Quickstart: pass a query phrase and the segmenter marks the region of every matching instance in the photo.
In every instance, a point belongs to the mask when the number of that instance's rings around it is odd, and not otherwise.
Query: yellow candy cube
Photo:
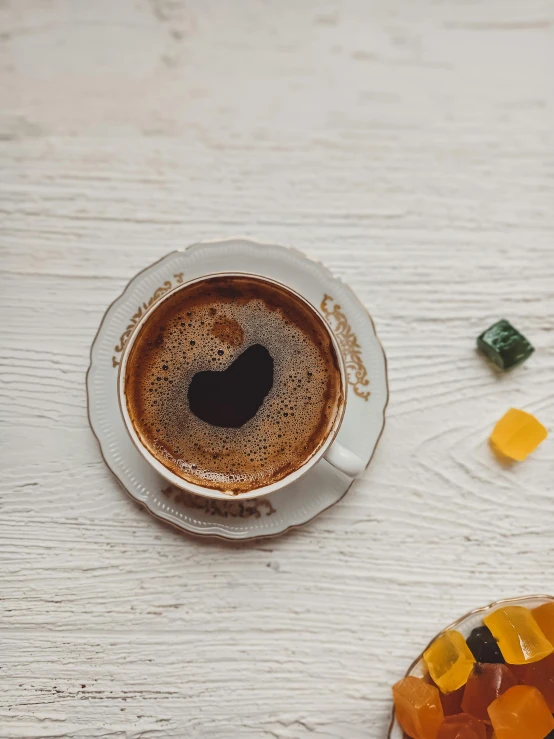
[[[524,411],[512,408],[498,421],[490,437],[491,442],[496,449],[505,456],[521,462],[547,438],[548,433],[545,427],[532,415]]]
[[[532,610],[532,614],[539,626],[539,627],[549,641],[554,645],[554,602],[548,602]]]
[[[503,656],[508,664],[519,665],[536,662],[551,654],[554,650],[553,646],[544,635],[529,609],[519,606],[506,606],[495,611],[484,618],[485,625],[489,628],[497,642]]]
[[[448,630],[439,636],[424,653],[424,660],[430,675],[435,683],[443,693],[453,692],[465,685],[475,663],[475,659],[462,634],[454,630]]]

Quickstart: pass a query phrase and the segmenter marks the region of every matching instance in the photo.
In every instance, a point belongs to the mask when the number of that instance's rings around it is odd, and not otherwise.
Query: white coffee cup
[[[217,273],[218,277],[248,276],[269,284],[276,285],[290,293],[305,304],[318,318],[328,334],[338,360],[338,369],[340,376],[342,400],[336,414],[334,422],[323,442],[304,464],[286,476],[270,484],[243,492],[233,497],[245,499],[263,496],[285,487],[302,476],[323,458],[343,473],[354,478],[364,470],[365,464],[358,456],[338,442],[336,438],[343,419],[347,401],[347,386],[344,360],[334,332],[314,306],[301,295],[281,283],[259,275],[235,272]],[[118,380],[118,393],[120,408],[125,425],[132,441],[145,460],[163,477],[169,481],[173,486],[201,496],[217,499],[229,499],[231,493],[189,482],[166,467],[142,442],[134,427],[128,409],[125,388],[126,367],[132,346],[143,325],[148,321],[159,306],[177,292],[186,289],[195,283],[217,276],[212,273],[181,284],[168,292],[147,311],[136,326],[126,346],[120,362]]]

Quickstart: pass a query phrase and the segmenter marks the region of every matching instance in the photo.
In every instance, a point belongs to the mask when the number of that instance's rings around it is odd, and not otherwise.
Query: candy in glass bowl
[[[394,739],[542,739],[554,739],[554,596],[525,596],[501,601],[471,612],[440,632],[412,665],[405,677],[393,685],[394,710],[388,737]]]

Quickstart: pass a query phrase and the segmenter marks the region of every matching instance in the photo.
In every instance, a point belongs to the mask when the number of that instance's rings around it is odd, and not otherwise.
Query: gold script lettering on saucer
[[[131,318],[129,323],[125,330],[121,336],[118,344],[113,348],[116,355],[122,353],[134,329],[148,309],[172,288],[183,283],[183,273],[175,273],[173,276],[175,280],[175,284],[170,280],[166,280],[163,285],[157,288],[151,297],[140,305],[135,313]],[[120,363],[115,354],[112,358],[112,365],[115,369]]]
[[[170,485],[161,491],[163,495],[170,499],[173,503],[197,510],[200,510],[211,516],[219,516],[225,518],[258,518],[273,515],[276,511],[272,504],[267,498],[249,499],[243,502],[239,500],[223,501],[209,498],[205,498],[177,489]]]
[[[339,304],[337,304],[331,296],[325,294],[320,307],[329,324],[333,330],[343,354],[348,383],[353,389],[355,394],[367,401],[370,394],[369,390],[365,391],[361,388],[367,387],[369,383],[366,369],[362,360],[359,342]]]

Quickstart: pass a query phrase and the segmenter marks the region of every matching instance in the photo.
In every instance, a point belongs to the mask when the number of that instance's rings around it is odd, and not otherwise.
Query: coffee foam
[[[151,453],[170,470],[187,481],[209,488],[239,493],[276,482],[302,466],[320,447],[334,424],[342,397],[340,374],[334,348],[320,318],[301,301],[282,288],[254,278],[234,276],[210,278],[174,293],[160,305],[141,329],[131,349],[126,369],[125,388],[129,413],[138,436]],[[264,345],[274,360],[273,385],[255,416],[238,428],[217,427],[204,422],[191,412],[188,402],[188,387],[195,373],[208,370],[225,370],[249,347],[255,344]]]

